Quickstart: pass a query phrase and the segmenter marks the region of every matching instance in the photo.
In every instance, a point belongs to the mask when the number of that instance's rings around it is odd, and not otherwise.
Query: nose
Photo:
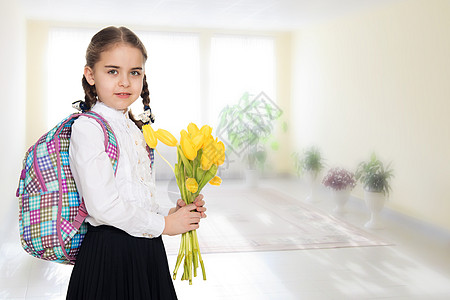
[[[129,81],[127,76],[126,75],[122,76],[119,80],[119,86],[124,87],[128,87],[129,85]]]

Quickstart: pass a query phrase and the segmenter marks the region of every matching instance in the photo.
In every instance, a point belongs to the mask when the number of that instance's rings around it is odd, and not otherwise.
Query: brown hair
[[[101,30],[93,36],[86,51],[86,66],[92,68],[100,59],[101,53],[108,50],[115,45],[119,43],[124,43],[134,47],[140,50],[144,58],[144,63],[147,59],[147,52],[144,45],[134,32],[125,27],[117,27],[111,26]],[[83,74],[82,85],[85,92],[85,99],[86,109],[90,110],[97,101],[97,95],[95,85],[90,85],[87,81]],[[147,80],[144,74],[141,96],[144,107],[149,105],[150,101]],[[139,128],[144,124],[140,121],[136,120],[130,110],[129,113],[130,118],[134,121]]]

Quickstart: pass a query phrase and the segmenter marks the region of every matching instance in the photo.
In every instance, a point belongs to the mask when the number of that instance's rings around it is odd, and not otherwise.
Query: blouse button
[[[135,144],[138,145],[139,144],[138,141],[135,141]]]

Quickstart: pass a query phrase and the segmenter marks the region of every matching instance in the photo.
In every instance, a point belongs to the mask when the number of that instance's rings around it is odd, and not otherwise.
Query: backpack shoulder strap
[[[104,140],[105,150],[107,154],[111,161],[113,167],[114,173],[116,176],[118,161],[120,153],[117,140],[115,135],[112,129],[106,120],[101,116],[99,114],[92,111],[88,111],[79,115],[91,118],[98,122],[102,129],[104,134]],[[77,215],[72,223],[75,226],[78,230],[88,214],[83,198],[81,201],[78,211]]]
[[[117,139],[112,129],[106,120],[101,116],[97,112],[89,111],[84,113],[80,114],[80,116],[84,116],[93,119],[98,122],[102,129],[104,133],[104,140],[105,150],[111,161],[115,173],[115,175],[117,171],[117,167],[120,151],[118,145]]]

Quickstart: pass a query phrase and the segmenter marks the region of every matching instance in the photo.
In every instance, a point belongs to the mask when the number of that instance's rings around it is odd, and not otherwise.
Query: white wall
[[[14,1],[0,1],[0,34],[1,38],[0,57],[0,89],[1,93],[0,102],[1,111],[0,126],[1,142],[0,155],[0,236],[12,227],[2,225],[12,222],[18,223],[18,202],[14,195],[16,191],[23,158],[25,153],[25,113],[25,89],[26,85],[25,78],[25,19],[22,13],[21,7]]]
[[[369,157],[372,151],[378,153],[385,162],[392,161],[395,172],[392,195],[388,205],[395,210],[450,230],[450,192],[448,188],[450,175],[450,140],[448,135],[450,121],[450,0],[414,0],[402,2],[376,10],[348,16],[296,32],[294,36],[293,99],[292,106],[296,116],[293,139],[296,150],[313,144],[320,147],[329,164],[355,168],[358,162]],[[355,194],[361,198],[361,190],[356,189]]]

